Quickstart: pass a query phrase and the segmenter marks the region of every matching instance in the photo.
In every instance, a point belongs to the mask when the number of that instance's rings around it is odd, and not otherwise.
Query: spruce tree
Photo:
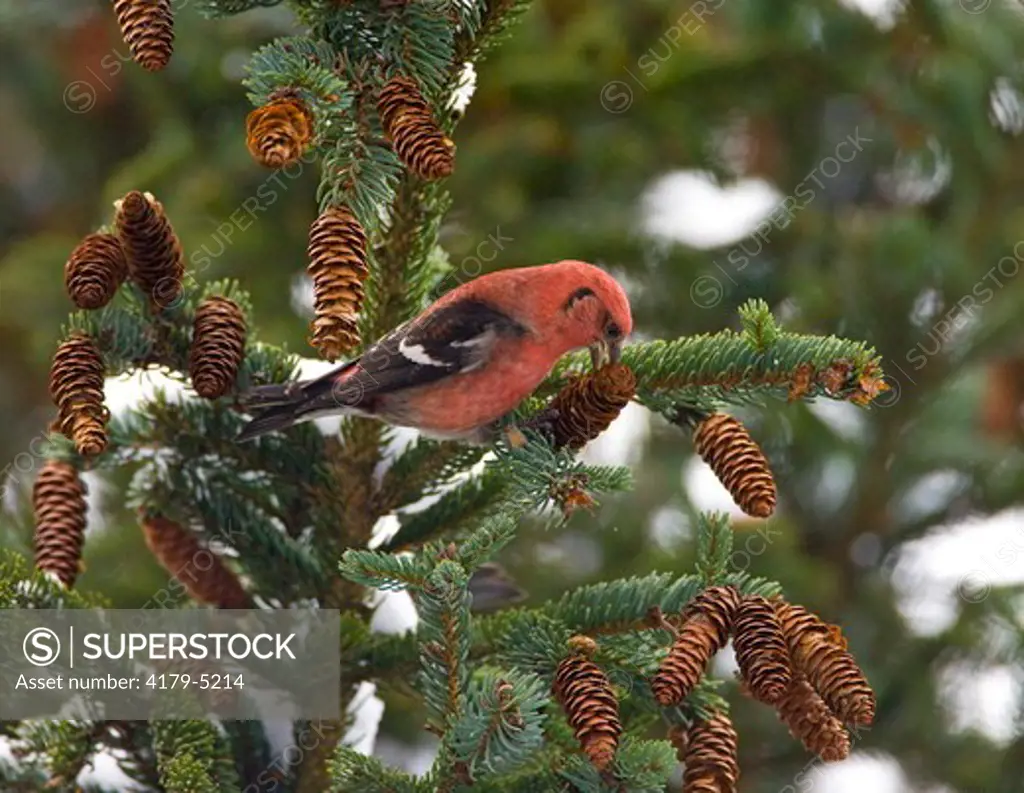
[[[219,587],[189,593],[196,600],[222,606],[248,595],[276,605],[315,604],[342,610],[343,683],[414,679],[441,748],[430,774],[415,779],[341,745],[341,724],[285,774],[281,784],[295,791],[346,790],[662,790],[679,754],[690,789],[733,789],[736,736],[725,718],[737,687],[722,687],[702,674],[709,658],[732,637],[744,650],[741,666],[752,697],[769,702],[809,749],[826,759],[841,759],[850,748],[842,722],[864,724],[875,707],[834,628],[778,599],[786,586],[733,568],[732,527],[723,515],[700,515],[696,569],[684,577],[657,573],[574,589],[552,603],[481,617],[472,613],[471,580],[530,520],[556,532],[568,513],[607,492],[629,501],[627,471],[586,465],[575,456],[571,427],[563,444],[529,433],[525,445],[501,443],[488,450],[418,439],[389,460],[391,429],[362,419],[346,420],[337,438],[323,438],[311,424],[243,446],[233,441],[244,420],[234,399],[251,385],[283,381],[294,373],[296,359],[252,332],[248,298],[238,283],[212,282],[184,269],[172,223],[154,198],[133,190],[109,221],[127,250],[128,280],[111,303],[71,316],[52,381],[59,415],[50,455],[54,466],[138,471],[130,497],[144,527],[167,520],[189,541],[230,547]],[[333,2],[293,2],[308,34],[268,44],[253,56],[247,86],[256,109],[248,126],[250,151],[265,165],[281,168],[311,155],[323,171],[309,251],[318,309],[311,341],[327,359],[351,354],[463,279],[438,244],[438,229],[450,205],[442,180],[458,162],[452,99],[469,63],[477,63],[505,33],[525,3]],[[775,505],[775,488],[763,454],[729,410],[768,399],[836,399],[865,406],[887,389],[876,354],[859,341],[786,332],[757,300],[742,304],[734,330],[629,344],[622,360],[635,377],[636,400],[694,438],[695,447],[749,513],[766,519]],[[25,724],[18,735],[47,753],[52,778],[70,781],[99,745],[127,748],[126,769],[142,783],[174,791],[245,790],[264,745],[258,724],[157,723],[144,724]],[[151,365],[185,376],[205,398],[179,403],[154,399],[135,414],[108,419],[96,405],[96,356],[109,376]],[[576,401],[586,434],[609,413],[580,383],[596,381],[583,355],[565,361],[516,418],[526,419],[551,400]],[[367,590],[408,589],[421,619],[415,635],[388,638],[368,631]],[[74,554],[81,529],[69,532],[63,549],[52,539],[64,523],[78,524],[81,514],[62,515],[45,481],[36,493],[41,571],[60,549]],[[5,606],[85,603],[47,578],[28,575],[12,562],[4,580],[32,582],[4,590]],[[401,527],[383,548],[366,549],[379,518],[397,513]],[[238,14],[264,2],[206,0],[211,15]],[[124,33],[146,69],[147,33],[136,25]],[[158,470],[141,450],[165,450],[176,463]],[[151,47],[166,55],[167,20],[162,15]],[[424,511],[407,508],[428,493],[441,497]],[[331,235],[324,219],[340,215],[343,222]],[[327,255],[316,255],[324,235],[330,236]],[[780,678],[773,691],[763,665]]]

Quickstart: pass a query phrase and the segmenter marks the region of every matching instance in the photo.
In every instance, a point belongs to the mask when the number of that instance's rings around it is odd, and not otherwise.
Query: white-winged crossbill
[[[496,425],[538,387],[564,353],[589,347],[595,364],[618,359],[621,342],[633,329],[628,297],[615,279],[597,267],[580,261],[564,261],[553,264],[505,270],[483,275],[448,292],[413,319],[396,328],[355,359],[317,379],[257,387],[242,398],[254,418],[241,432],[241,441],[320,416],[344,414],[373,417],[395,425],[416,428],[427,436],[485,443],[493,439]]]

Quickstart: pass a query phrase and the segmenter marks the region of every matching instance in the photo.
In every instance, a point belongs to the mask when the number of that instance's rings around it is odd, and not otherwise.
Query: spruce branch
[[[778,340],[781,332],[766,302],[761,299],[751,299],[739,307],[738,311],[743,329],[743,333],[749,345],[757,352],[763,354],[768,353]]]
[[[350,549],[343,554],[339,567],[341,575],[361,585],[375,588],[383,591],[409,589],[415,590],[423,587],[432,569],[420,558],[405,554],[396,554]]]
[[[668,742],[640,740],[627,735],[617,750],[614,763],[607,777],[599,773],[592,764],[578,756],[569,758],[560,775],[571,784],[573,789],[587,793],[662,793],[666,788],[670,776],[676,767],[675,751]]]
[[[470,596],[467,589],[468,574],[457,562],[443,559],[430,575],[424,587],[417,592],[417,603],[422,623],[418,632],[421,651],[421,664],[420,687],[428,712],[428,728],[440,735],[444,735],[448,725],[463,716],[465,705],[465,692],[469,677],[468,661],[470,650]]]
[[[457,763],[463,764],[474,784],[483,779],[505,777],[527,763],[543,744],[544,709],[547,698],[546,688],[537,677],[510,671],[485,670],[470,681],[467,691],[467,708],[462,717],[450,726],[445,740]]]
[[[334,69],[337,54],[328,42],[302,37],[278,38],[253,53],[247,68],[248,75],[242,82],[249,92],[248,97],[257,108],[266,105],[286,91],[295,94],[309,105],[317,117],[318,125],[325,124],[350,109],[354,99],[350,86]]]
[[[399,73],[414,77],[423,87],[435,104],[441,105],[447,85],[448,69],[454,55],[454,32],[449,16],[451,4],[446,0],[418,0],[403,5],[398,12],[386,18],[382,32],[383,44],[381,52],[383,59]]]
[[[233,15],[257,8],[274,6],[280,4],[283,0],[197,0],[196,7],[200,14],[208,18],[218,18]]]
[[[418,788],[414,779],[407,774],[385,766],[378,759],[361,754],[348,747],[339,746],[330,766],[330,772],[333,783],[331,790],[337,793],[346,793],[350,791],[359,791],[367,793],[418,793]]]
[[[457,475],[471,467],[481,459],[486,451],[484,447],[467,445],[452,441],[441,442],[429,439],[419,438],[405,449],[394,461],[385,473],[379,489],[378,500],[383,510],[390,510],[437,493]]]
[[[728,570],[733,548],[733,532],[730,519],[727,513],[701,513],[698,518],[697,537],[697,556],[696,567],[705,585],[710,586],[720,582]]]
[[[502,510],[506,503],[501,499],[507,488],[501,477],[491,470],[483,475],[475,476],[445,493],[434,503],[425,509],[413,512],[400,513],[401,528],[385,547],[388,550],[401,550],[442,534],[447,537],[455,536],[478,524],[480,520]]]
[[[241,785],[222,738],[212,723],[205,721],[157,721],[153,723],[153,737],[162,783],[169,793],[239,793]]]

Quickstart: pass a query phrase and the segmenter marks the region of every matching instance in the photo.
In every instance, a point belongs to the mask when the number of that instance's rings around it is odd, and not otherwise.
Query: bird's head
[[[595,368],[609,361],[618,361],[623,341],[632,332],[632,318],[628,298],[622,286],[605,271],[588,263],[576,261],[564,261],[550,266],[553,270],[549,299],[556,303],[552,308],[557,314],[557,323],[563,326],[564,338],[572,344],[572,348],[589,347]]]

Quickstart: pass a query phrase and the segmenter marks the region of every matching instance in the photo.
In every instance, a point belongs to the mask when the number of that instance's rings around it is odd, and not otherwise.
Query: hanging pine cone
[[[556,445],[579,449],[603,433],[634,396],[636,387],[636,379],[630,368],[624,364],[616,363],[578,377],[561,389],[551,402],[548,409],[553,412],[552,431]]]
[[[179,581],[191,597],[200,602],[226,609],[246,609],[251,607],[251,601],[236,577],[213,552],[202,546],[198,540],[191,532],[174,522],[161,516],[150,516],[142,519],[141,523],[146,543],[160,564]]]
[[[225,395],[233,386],[243,359],[247,332],[245,318],[241,308],[232,300],[217,295],[204,300],[196,310],[190,355],[190,374],[195,391],[204,398],[215,399]]]
[[[357,318],[364,296],[363,282],[368,275],[365,232],[356,217],[346,207],[330,207],[311,225],[308,250],[309,264],[307,270],[313,281],[314,293],[315,317],[311,325],[312,336],[309,342],[328,360],[333,361],[353,349],[359,342]]]
[[[618,702],[610,682],[603,670],[578,650],[561,662],[557,668],[552,691],[563,708],[581,746],[595,767],[600,771],[606,770],[613,760],[622,730],[618,712]]]
[[[689,744],[689,734],[688,729],[683,725],[679,724],[675,724],[670,727],[666,737],[669,742],[676,751],[676,758],[681,763],[685,762],[686,754]]]
[[[409,112],[429,116],[431,112],[429,106],[423,97],[415,80],[401,75],[397,75],[389,80],[381,89],[378,100],[378,113],[383,128],[388,129],[400,113]]]
[[[173,13],[170,0],[114,0],[114,9],[124,40],[128,44],[134,60],[147,71],[159,71],[167,65],[173,52],[174,33],[173,28]]]
[[[75,333],[62,343],[56,351],[51,367],[49,386],[51,397],[58,410],[56,428],[75,443],[77,451],[85,457],[100,454],[107,446],[106,425],[110,416],[104,405],[104,380],[105,368],[100,352],[91,338],[81,333]]]
[[[662,662],[651,683],[652,691],[657,701],[664,706],[678,705],[695,688],[703,675],[710,659],[727,643],[740,598],[735,588],[728,586],[714,586],[705,590],[692,601],[683,612],[683,623],[668,655]]]
[[[127,276],[127,262],[118,237],[105,233],[93,233],[84,238],[74,250],[66,263],[64,272],[66,292],[78,308],[96,310],[110,302]]]
[[[247,138],[247,147],[255,160],[268,168],[280,168],[298,161],[304,154],[313,136],[314,126],[312,114],[304,103],[296,97],[289,96],[276,99],[250,112],[246,120]]]
[[[409,78],[398,76],[388,81],[382,90],[378,102],[378,113],[385,132],[393,144],[395,152],[408,169],[424,179],[433,180],[450,176],[454,167],[454,143],[444,135],[434,118],[416,83]]]
[[[768,518],[774,510],[776,502],[776,487],[767,461],[763,453],[741,422],[733,417],[723,413],[713,413],[698,424],[694,437],[694,441],[697,452],[712,469],[740,507],[749,515],[760,518]]]
[[[735,793],[740,772],[737,755],[738,736],[730,720],[725,714],[716,713],[709,721],[695,721],[688,732],[687,748],[683,760],[685,766],[683,784],[683,793]]]
[[[48,460],[40,471],[33,486],[33,504],[35,519],[34,550],[36,568],[54,576],[66,587],[70,588],[74,583],[80,570],[86,520],[86,490],[76,470],[70,465],[64,462]]]
[[[152,195],[133,190],[117,203],[115,222],[118,236],[126,255],[131,278],[150,299],[156,309],[173,306],[182,296],[184,272],[184,258],[180,242],[165,214],[162,205]]]
[[[774,704],[787,688],[792,678],[788,650],[775,609],[767,599],[758,595],[743,596],[736,615],[733,631],[733,641],[736,658],[744,680],[755,698],[767,704]]]
[[[850,739],[843,725],[804,677],[797,674],[783,694],[776,702],[775,706],[780,719],[788,728],[793,737],[801,741],[806,748],[826,762],[835,762],[845,759],[850,753]]]
[[[843,722],[865,726],[873,723],[876,707],[875,695],[853,656],[837,642],[833,628],[806,609],[780,600],[776,604],[776,609],[794,666],[804,673],[811,684],[828,706]]]

